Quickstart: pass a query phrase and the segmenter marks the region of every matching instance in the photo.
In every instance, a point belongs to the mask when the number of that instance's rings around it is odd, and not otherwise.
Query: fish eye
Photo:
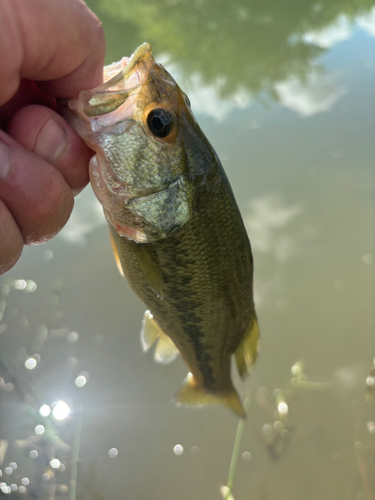
[[[153,109],[149,114],[147,118],[147,123],[150,130],[153,135],[159,138],[164,138],[168,136],[171,132],[174,126],[174,119],[173,115],[164,109]]]

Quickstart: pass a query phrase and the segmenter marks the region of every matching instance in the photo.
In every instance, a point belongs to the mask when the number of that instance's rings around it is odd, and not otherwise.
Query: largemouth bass
[[[64,113],[68,121],[96,154],[90,162],[90,177],[95,194],[103,206],[106,218],[109,223],[113,250],[119,269],[147,308],[142,325],[141,337],[143,348],[147,351],[156,341],[155,360],[164,363],[171,361],[179,352],[191,371],[174,398],[176,402],[186,404],[221,404],[244,418],[245,412],[231,380],[231,358],[234,354],[240,376],[244,378],[250,371],[257,357],[259,333],[253,299],[253,259],[247,234],[229,183],[218,157],[194,118],[188,98],[163,66],[155,62],[150,45],[144,42],[131,56],[104,68],[104,84],[94,90],[81,92],[79,98],[69,101],[69,110]]]

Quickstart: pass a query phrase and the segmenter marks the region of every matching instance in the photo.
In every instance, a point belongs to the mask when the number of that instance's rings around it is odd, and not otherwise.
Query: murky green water
[[[250,402],[233,487],[234,500],[375,500],[375,485],[375,370],[374,303],[374,140],[375,10],[373,1],[256,1],[105,0],[89,3],[103,21],[108,43],[107,63],[130,54],[141,41],[152,43],[156,60],[163,62],[188,94],[198,121],[222,159],[251,238],[255,262],[256,301],[262,336],[261,355],[252,375],[245,384],[234,378],[242,397],[249,396]],[[78,465],[77,500],[128,499],[223,499],[220,489],[226,482],[238,420],[222,408],[177,408],[169,402],[187,372],[181,359],[168,366],[160,366],[140,350],[139,331],[144,308],[119,275],[112,258],[106,222],[89,187],[77,199],[74,214],[63,232],[46,245],[27,248],[17,266],[0,279],[0,396],[0,465],[3,497],[9,485],[17,485],[8,497],[35,499],[73,499]],[[38,409],[48,404],[56,415],[42,416]],[[72,412],[64,419],[63,407],[55,402],[66,401]]]

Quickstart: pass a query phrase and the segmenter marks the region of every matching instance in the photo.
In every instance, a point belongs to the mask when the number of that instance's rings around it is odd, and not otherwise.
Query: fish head
[[[191,112],[189,100],[169,73],[153,59],[151,46],[144,42],[131,56],[104,68],[104,83],[95,89],[81,92],[78,98],[70,100],[63,115],[91,149],[97,153],[90,161],[90,178],[95,194],[103,206],[106,218],[119,234],[140,243],[156,241],[177,233],[182,230],[191,217],[194,194],[193,186],[196,175],[204,175],[210,163],[206,156],[210,148],[200,143],[206,141]]]

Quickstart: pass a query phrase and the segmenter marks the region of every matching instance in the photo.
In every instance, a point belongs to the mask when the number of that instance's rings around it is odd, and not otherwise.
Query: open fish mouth
[[[147,71],[143,70],[139,66],[142,61],[152,56],[152,46],[146,42],[137,48],[131,56],[122,58],[119,62],[112,64],[104,68],[104,83],[94,89],[81,92],[78,99],[69,100],[69,106],[72,111],[76,111],[79,115],[83,115],[88,118],[92,118],[110,114],[124,104],[128,97],[136,91],[142,83],[146,75]],[[118,115],[110,116],[110,120],[100,120],[101,125],[110,125],[118,121]]]

